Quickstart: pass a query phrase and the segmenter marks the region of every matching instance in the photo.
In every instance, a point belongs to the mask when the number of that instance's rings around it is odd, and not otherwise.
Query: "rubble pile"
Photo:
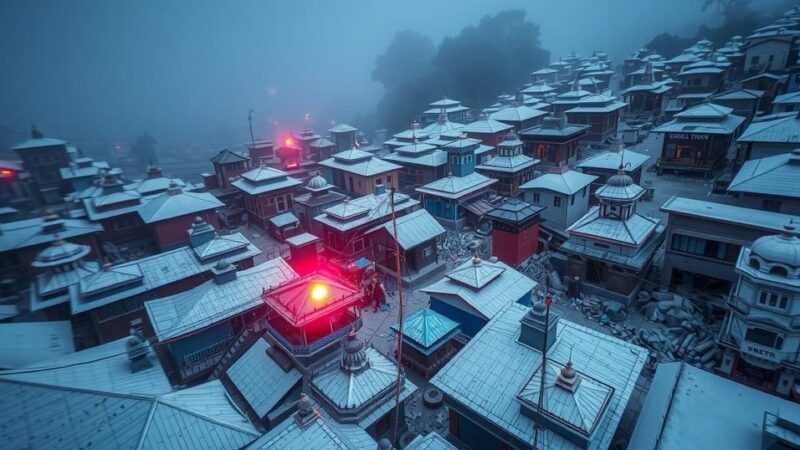
[[[477,234],[473,232],[465,232],[461,233],[448,230],[439,242],[439,256],[445,260],[453,262],[460,261],[477,254],[483,258],[488,258],[491,254],[491,239]]]
[[[518,267],[519,271],[527,276],[537,282],[537,294],[541,297],[545,295],[558,296],[562,293],[562,287],[560,278],[556,272],[554,271],[550,262],[550,252],[546,251],[534,255]],[[546,289],[549,285],[549,291]]]
[[[650,350],[650,365],[660,362],[681,360],[711,371],[721,357],[721,352],[713,339],[718,330],[717,324],[710,324],[705,322],[697,306],[689,299],[672,293],[641,291],[635,306],[645,319],[641,326],[633,326],[628,319],[629,313],[621,303],[607,300],[591,295],[571,299],[572,306],[589,318],[597,321],[608,328],[612,335]]]

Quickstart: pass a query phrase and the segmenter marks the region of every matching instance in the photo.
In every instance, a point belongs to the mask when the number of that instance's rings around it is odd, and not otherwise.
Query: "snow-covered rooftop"
[[[496,315],[449,363],[434,376],[431,382],[453,400],[527,445],[532,445],[535,426],[532,420],[522,414],[517,395],[529,381],[534,371],[541,363],[541,352],[519,342],[520,321],[531,308],[509,301]],[[648,355],[648,350],[561,319],[557,328],[557,339],[548,352],[548,360],[563,364],[571,360],[577,370],[612,387],[614,391],[609,401],[606,413],[597,427],[589,448],[594,449],[608,448]],[[549,429],[538,438],[542,449],[559,450],[577,449],[581,448]]]
[[[596,180],[598,177],[586,174],[576,171],[569,170],[560,174],[547,173],[534,178],[520,186],[521,189],[545,189],[567,195],[573,195]]]

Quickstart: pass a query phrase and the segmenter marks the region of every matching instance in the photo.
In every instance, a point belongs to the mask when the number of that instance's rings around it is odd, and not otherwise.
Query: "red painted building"
[[[237,153],[231,151],[226,148],[222,150],[211,159],[215,171],[216,186],[205,186],[210,189],[217,188],[224,192],[233,188],[231,181],[236,179],[248,170],[248,158]]]
[[[496,147],[505,137],[505,136],[513,127],[507,124],[490,118],[485,113],[480,116],[479,120],[466,125],[459,131],[466,133],[467,137],[480,140],[484,144],[489,146]]]
[[[492,220],[493,227],[492,232],[492,254],[501,261],[511,266],[517,266],[535,254],[539,252],[539,232],[540,212],[545,208],[530,204],[515,198],[506,201],[486,215]]]
[[[542,124],[526,129],[518,134],[523,143],[523,153],[539,161],[542,166],[564,166],[574,163],[577,159],[577,153],[580,141],[586,134],[588,126],[584,125],[568,124],[565,116],[550,116],[545,118]]]
[[[151,235],[160,251],[171,249],[185,244],[189,240],[186,232],[197,216],[216,227],[219,228],[219,220],[215,210],[225,205],[209,193],[186,192],[173,183],[166,192],[150,199],[137,210],[142,221],[146,224]]]
[[[565,111],[567,117],[567,121],[571,124],[589,125],[589,128],[583,140],[590,143],[604,144],[608,143],[608,140],[615,138],[619,123],[620,111],[628,105],[608,95],[599,94],[597,95],[591,95],[580,99],[574,107]]]
[[[286,211],[293,211],[293,199],[303,182],[289,176],[286,172],[265,166],[261,166],[243,174],[241,178],[233,182],[233,186],[242,191],[243,195],[244,208],[249,215],[249,222],[267,228],[269,218]]]

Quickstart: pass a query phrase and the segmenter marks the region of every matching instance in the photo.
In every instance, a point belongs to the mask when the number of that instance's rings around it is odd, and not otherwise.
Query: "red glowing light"
[[[327,299],[329,295],[329,288],[326,284],[320,283],[315,283],[311,285],[310,292],[310,296],[313,301],[318,303],[323,301]]]
[[[284,140],[284,144],[287,146],[290,146],[294,144],[294,140],[291,138],[287,138]]]
[[[4,168],[5,169],[0,169],[0,178],[11,178],[15,175],[14,171],[10,169]]]
[[[544,304],[548,306],[552,303],[552,299],[551,296],[545,296],[544,299]]]

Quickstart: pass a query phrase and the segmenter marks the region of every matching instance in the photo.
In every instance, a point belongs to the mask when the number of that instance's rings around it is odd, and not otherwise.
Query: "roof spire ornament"
[[[352,373],[359,373],[369,367],[369,361],[366,354],[364,342],[358,338],[355,328],[351,330],[345,337],[342,342],[343,350],[340,365],[345,372]]]

